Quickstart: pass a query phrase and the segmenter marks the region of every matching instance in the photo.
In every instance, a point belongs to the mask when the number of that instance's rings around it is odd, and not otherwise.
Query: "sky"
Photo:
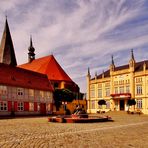
[[[18,65],[26,63],[28,59],[28,49],[30,41],[30,35],[32,35],[33,43],[35,50],[36,58],[37,58],[53,54],[59,63],[65,71],[72,79],[75,82],[79,85],[81,92],[86,92],[86,78],[88,66],[90,69],[91,77],[94,77],[95,73],[99,74],[108,69],[111,62],[111,57],[113,54],[115,66],[118,66],[128,64],[130,57],[131,49],[133,49],[136,62],[148,59],[148,0],[22,0],[0,0],[0,37],[2,37],[6,16],[7,16],[16,56]]]

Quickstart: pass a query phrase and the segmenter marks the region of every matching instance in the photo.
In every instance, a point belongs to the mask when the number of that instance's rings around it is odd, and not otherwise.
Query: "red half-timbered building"
[[[16,68],[17,64],[14,49],[8,24],[7,20],[6,18],[5,26],[0,46],[0,116],[9,115],[40,115],[44,114],[44,115],[52,111],[53,95],[53,88],[49,80],[48,79],[47,75],[27,70],[17,67]]]

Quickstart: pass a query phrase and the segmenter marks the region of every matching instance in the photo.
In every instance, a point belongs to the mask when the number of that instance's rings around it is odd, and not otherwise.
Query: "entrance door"
[[[40,112],[42,115],[46,115],[46,104],[45,103],[41,103],[40,106]]]
[[[124,100],[120,100],[120,110],[124,110]]]

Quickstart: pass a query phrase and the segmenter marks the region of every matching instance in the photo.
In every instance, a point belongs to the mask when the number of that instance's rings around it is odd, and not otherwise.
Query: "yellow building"
[[[113,55],[112,57],[112,61],[110,66],[108,70],[104,72],[99,75],[95,75],[95,77],[91,78],[90,72],[88,68],[87,81],[87,112],[90,113],[96,113],[100,108],[99,104],[98,106],[98,101],[102,99],[106,101],[106,105],[102,106],[104,110],[109,110],[114,111],[114,110],[118,111],[122,110],[126,111],[129,109],[128,102],[129,99],[135,99],[136,103],[136,104],[132,109],[141,111],[145,114],[148,114],[148,60],[144,61],[136,62],[135,58],[134,57],[133,50],[131,50],[131,57],[128,64],[116,67],[114,63]]]

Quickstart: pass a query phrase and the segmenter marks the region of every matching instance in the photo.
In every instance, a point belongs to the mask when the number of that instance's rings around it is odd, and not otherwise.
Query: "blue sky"
[[[108,69],[111,61],[111,55],[114,55],[115,66],[128,64],[130,56],[130,50],[134,48],[134,53],[136,61],[144,60],[148,59],[148,0],[22,0],[0,0],[0,37],[2,36],[5,20],[5,15],[7,15],[10,29],[13,41],[18,64],[21,64],[27,62],[27,57],[30,35],[33,37],[33,44],[36,50],[36,58],[48,55],[52,53],[63,68],[75,82],[79,85],[82,92],[86,92],[86,80],[87,68],[90,67],[92,78],[96,72],[99,73]]]

